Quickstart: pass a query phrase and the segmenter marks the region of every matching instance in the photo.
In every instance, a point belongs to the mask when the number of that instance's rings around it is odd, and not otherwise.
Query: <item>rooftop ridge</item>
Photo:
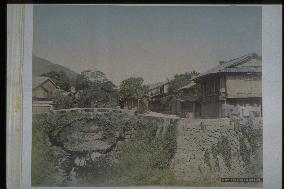
[[[225,71],[227,70],[225,69],[232,69],[236,66],[240,65],[246,62],[252,60],[250,59],[256,58],[261,60],[261,57],[256,53],[248,53],[248,54],[241,56],[237,58],[231,59],[227,61],[221,61],[221,64],[220,61],[218,65],[214,67],[194,78],[192,79],[194,80],[198,78],[200,78],[206,75],[220,72]],[[258,69],[254,70],[258,72],[260,70]],[[243,72],[245,72],[244,68],[242,71]],[[246,70],[249,71],[253,71],[251,70]]]

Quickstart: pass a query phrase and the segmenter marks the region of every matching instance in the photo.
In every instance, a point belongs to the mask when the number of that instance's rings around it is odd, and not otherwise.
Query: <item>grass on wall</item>
[[[32,163],[31,170],[31,178],[32,186],[39,186],[46,185],[51,186],[55,184],[55,180],[54,176],[56,172],[55,165],[56,167],[56,157],[47,144],[45,140],[45,134],[41,128],[38,122],[33,121],[32,140],[32,148],[31,165]]]

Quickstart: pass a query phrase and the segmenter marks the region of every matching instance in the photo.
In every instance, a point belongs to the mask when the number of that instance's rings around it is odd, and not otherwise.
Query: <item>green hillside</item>
[[[57,71],[55,72],[64,71],[71,80],[74,80],[77,76],[79,74],[71,70],[70,69],[60,65],[53,63],[50,62],[50,61],[40,58],[36,56],[33,56],[33,63],[32,72],[33,76],[39,76],[45,73],[47,73],[51,71]]]

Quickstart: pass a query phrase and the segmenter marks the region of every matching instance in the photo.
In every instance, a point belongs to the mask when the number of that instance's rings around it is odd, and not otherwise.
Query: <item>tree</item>
[[[69,78],[64,71],[58,71],[60,72],[53,71],[40,75],[43,76],[48,77],[52,79],[56,84],[57,85],[62,89],[66,91],[68,91],[70,88],[70,80]]]
[[[138,109],[139,107],[139,100],[142,99],[145,93],[145,89],[143,85],[144,79],[140,77],[131,77],[127,79],[122,81],[120,85],[120,91],[119,91],[122,101],[131,100],[137,100],[138,102]]]
[[[117,105],[118,94],[118,90],[117,90],[115,85],[105,77],[103,80],[91,80],[85,75],[82,73],[78,75],[75,81],[75,89],[76,89],[75,93],[71,91],[68,93],[63,94],[61,90],[54,99],[56,109],[61,109],[77,107],[83,108],[100,107],[113,107]],[[105,74],[102,72],[98,72],[102,75]]]
[[[74,108],[76,105],[76,99],[75,99],[68,95],[64,95],[60,93],[58,93],[54,99],[55,109],[65,109]]]
[[[78,106],[81,107],[111,107],[116,106],[117,100],[117,90],[115,89],[115,85],[110,81],[108,81],[103,83],[97,82],[91,82],[89,86],[83,90],[81,90],[78,101]]]
[[[81,74],[79,74],[76,78],[75,82],[75,86],[76,90],[83,90],[88,89],[91,85],[91,81],[89,81],[87,77],[85,75]]]
[[[115,88],[116,86],[110,81],[106,78],[104,73],[100,71],[95,71],[97,72],[92,72],[92,74],[91,78],[87,77],[83,72],[79,75],[78,75],[76,79],[75,86],[76,90],[79,90],[78,106],[81,107],[111,107],[116,106],[118,93],[116,89]]]
[[[191,73],[187,72],[183,74],[176,74],[174,77],[174,79],[169,81],[169,86],[168,88],[169,94],[174,94],[178,91],[177,90],[186,85],[190,83],[193,76],[196,76],[200,74],[194,70],[195,71],[189,72]]]

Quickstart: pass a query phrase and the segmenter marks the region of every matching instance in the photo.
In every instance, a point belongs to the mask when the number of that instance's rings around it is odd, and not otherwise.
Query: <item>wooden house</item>
[[[32,113],[35,114],[39,114],[48,112],[53,109],[53,101],[33,101],[32,104]]]
[[[173,107],[173,102],[175,102],[175,97],[172,95],[168,95],[168,82],[161,82],[151,85],[147,86],[149,87],[148,95],[150,100],[149,101],[149,110],[154,111],[152,112],[157,112],[161,113],[170,114],[175,110],[175,107]]]
[[[33,103],[32,107],[33,109],[33,113],[42,113],[47,112],[53,108],[53,101],[52,101],[56,94],[59,90],[59,88],[50,78],[46,77],[33,77],[32,88],[32,97]]]
[[[261,107],[262,103],[262,87],[261,83],[262,71],[262,62],[261,57],[253,53],[234,59],[225,62],[225,61],[220,62],[219,65],[208,71],[198,76],[193,79],[196,83],[199,98],[198,103],[200,103],[200,116],[205,118],[216,117],[224,117],[226,114],[226,105],[238,105],[242,106],[251,105],[255,105]]]
[[[176,97],[176,114],[180,116],[181,117],[187,117],[188,114],[192,114],[192,117],[196,117],[194,118],[200,117],[200,104],[198,100],[199,100],[197,84],[192,81],[191,83],[179,89],[177,94]]]
[[[46,77],[35,77],[33,78],[32,87],[32,96],[34,100],[51,100],[55,95],[58,92],[59,88],[50,78]]]
[[[168,82],[160,82],[152,84],[151,84],[147,86],[148,88],[148,95],[149,97],[153,97],[158,96],[163,94],[167,94],[168,90]]]

